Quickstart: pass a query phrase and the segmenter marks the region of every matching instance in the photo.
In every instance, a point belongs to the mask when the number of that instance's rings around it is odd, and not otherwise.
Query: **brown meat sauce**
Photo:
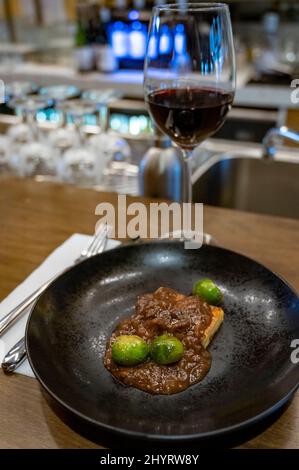
[[[195,296],[184,296],[171,289],[162,287],[154,293],[140,296],[137,301],[134,315],[130,318],[123,321],[117,326],[108,343],[104,359],[104,365],[113,375],[123,383],[154,394],[172,394],[182,391],[203,379],[209,370],[211,363],[210,353],[202,347],[201,340],[204,332],[211,322],[212,314],[210,306]],[[146,362],[134,367],[119,366],[112,359],[111,347],[116,337],[120,335],[138,335],[149,343],[153,338],[166,333],[172,334],[180,339],[184,346],[184,354],[180,362],[170,365],[160,365],[155,363],[149,358]]]

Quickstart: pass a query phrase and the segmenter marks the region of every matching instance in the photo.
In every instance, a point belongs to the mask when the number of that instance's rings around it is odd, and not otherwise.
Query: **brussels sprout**
[[[143,339],[138,336],[134,335],[119,335],[116,339],[112,346],[112,358],[117,364],[125,366],[134,366],[139,364],[145,361],[149,353],[149,347]]]
[[[182,342],[177,338],[173,336],[167,335],[163,335],[154,339],[151,345],[150,351],[151,357],[156,363],[165,365],[174,363],[179,361],[182,357],[184,352],[184,348]]]
[[[215,306],[219,305],[222,301],[223,299],[223,295],[221,291],[213,281],[209,279],[204,279],[195,283],[193,287],[193,294],[198,296],[200,297],[208,303]]]

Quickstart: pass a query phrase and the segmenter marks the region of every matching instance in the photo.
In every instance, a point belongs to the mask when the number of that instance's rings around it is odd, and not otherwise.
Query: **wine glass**
[[[65,103],[69,100],[80,97],[81,91],[76,86],[70,85],[65,85],[56,85],[43,87],[39,90],[39,94],[52,100],[56,108],[55,121],[53,128],[48,134],[49,144],[59,151],[64,151],[71,147],[78,142],[78,138],[77,134],[68,124],[66,115],[62,104]]]
[[[32,82],[26,81],[13,81],[9,83],[5,86],[6,101],[10,101],[8,100],[15,98],[22,97],[36,93],[37,89],[37,85]]]
[[[183,202],[192,202],[191,157],[194,148],[218,130],[223,123],[233,101],[235,89],[235,57],[232,30],[229,9],[227,5],[220,3],[181,3],[179,4],[167,4],[154,7],[149,32],[145,62],[144,77],[144,93],[149,112],[154,122],[183,151],[185,170],[183,196]],[[165,26],[171,31],[173,40],[166,52],[161,43]]]
[[[11,107],[12,100],[18,98],[24,98],[28,96],[37,92],[37,86],[33,82],[27,81],[12,81],[5,86],[5,98],[6,104]],[[25,118],[23,110],[16,106],[14,109],[16,114],[19,118],[19,123],[9,127],[7,131],[7,135],[11,140],[13,144],[23,143],[27,143],[30,139],[31,133],[29,126],[25,122]]]
[[[110,104],[122,98],[123,94],[122,90],[110,89],[104,89],[100,90],[88,90],[83,93],[82,97],[96,104],[99,114],[100,134],[94,136],[88,141],[105,162],[105,167],[104,174],[106,181],[109,180],[109,177],[117,173],[119,178],[126,178],[131,159],[131,150],[129,144],[123,139],[109,130],[109,112],[108,108]]]
[[[105,89],[101,90],[87,90],[83,93],[82,98],[94,102],[97,106],[98,112],[99,110],[100,126],[101,132],[106,132],[108,127],[108,105],[121,98],[122,98],[123,94],[122,90],[110,89]]]
[[[65,181],[75,184],[85,186],[93,186],[102,178],[104,163],[98,156],[92,147],[88,142],[86,136],[84,129],[85,119],[87,115],[93,115],[97,112],[97,107],[91,100],[81,99],[62,101],[57,107],[60,110],[62,110],[67,118],[71,118],[75,127],[75,132],[78,136],[78,140],[73,142],[73,146],[69,148],[63,153],[62,157],[58,163],[57,171],[59,176]]]
[[[11,146],[11,142],[9,137],[4,135],[0,135],[0,174],[11,174],[10,161]]]
[[[80,91],[76,86],[70,85],[55,85],[51,86],[43,87],[39,90],[40,95],[48,97],[48,98],[53,100],[55,104],[59,103],[66,100],[71,99],[78,98],[80,95]]]
[[[25,118],[26,126],[28,130],[28,140],[25,144],[20,138],[15,140],[12,151],[11,165],[14,171],[21,176],[54,176],[55,172],[55,156],[49,146],[42,142],[36,120],[37,111],[41,111],[53,105],[53,103],[50,99],[36,95],[31,95],[22,97],[16,98],[9,102],[10,107],[21,112]]]
[[[48,98],[37,95],[32,95],[28,96],[16,97],[9,102],[9,106],[24,117],[25,122],[31,134],[32,140],[39,140],[39,130],[37,126],[36,119],[36,115],[38,111],[41,111],[53,105],[53,101]]]

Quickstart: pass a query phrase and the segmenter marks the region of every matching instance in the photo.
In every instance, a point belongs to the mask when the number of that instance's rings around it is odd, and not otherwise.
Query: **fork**
[[[12,310],[0,320],[0,337],[24,312],[46,289],[56,278],[69,269],[69,266],[46,282],[31,294]],[[93,239],[88,248],[83,250],[79,256],[73,263],[73,266],[88,258],[102,252],[104,250],[108,236],[109,236],[110,228],[109,226],[101,224],[99,227]]]
[[[110,232],[110,227],[106,225],[101,225],[97,231],[97,232],[88,248],[83,250],[78,258],[74,261],[73,265],[75,265],[86,259],[91,257],[104,251]],[[5,373],[13,373],[23,362],[27,356],[26,350],[25,337],[23,337],[17,342],[5,356],[1,365],[2,368]],[[70,268],[63,269],[63,271],[56,275],[43,285],[17,307],[25,309],[30,306],[54,279]],[[7,328],[17,317],[15,316],[8,324]],[[27,307],[24,307],[26,301]]]

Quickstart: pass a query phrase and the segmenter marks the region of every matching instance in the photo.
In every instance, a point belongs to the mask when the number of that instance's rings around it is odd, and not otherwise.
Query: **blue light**
[[[97,124],[97,117],[94,115],[87,115],[84,117],[84,121],[85,125],[90,126],[96,126]]]
[[[184,33],[184,25],[182,24],[178,24],[176,27],[176,32],[179,33]]]
[[[132,24],[132,29],[135,30],[142,30],[142,25],[140,21],[134,21]]]
[[[125,23],[124,23],[121,21],[116,21],[114,24],[114,29],[117,30],[126,30],[126,26]]]
[[[129,56],[134,59],[143,59],[145,55],[147,34],[145,26],[139,21],[134,21],[131,25],[131,30],[129,34]]]
[[[175,52],[178,54],[184,54],[186,51],[186,41],[185,28],[183,24],[178,24],[175,29],[175,36],[174,40],[175,44]]]
[[[131,10],[128,15],[128,19],[132,21],[137,20],[139,17],[139,12],[136,10]]]
[[[165,54],[169,54],[171,52],[172,44],[172,36],[169,28],[167,25],[163,25],[161,29],[161,33],[159,45],[159,51],[161,55]]]
[[[36,119],[38,123],[42,123],[47,121],[48,120],[47,111],[45,110],[41,111],[38,111],[36,114]]]
[[[156,36],[152,35],[151,35],[149,39],[148,48],[148,54],[151,60],[152,59],[156,59],[157,57],[157,40]]]
[[[128,52],[128,28],[126,24],[121,21],[118,21],[114,23],[111,34],[111,43],[114,53],[117,58],[122,58],[127,56]]]

